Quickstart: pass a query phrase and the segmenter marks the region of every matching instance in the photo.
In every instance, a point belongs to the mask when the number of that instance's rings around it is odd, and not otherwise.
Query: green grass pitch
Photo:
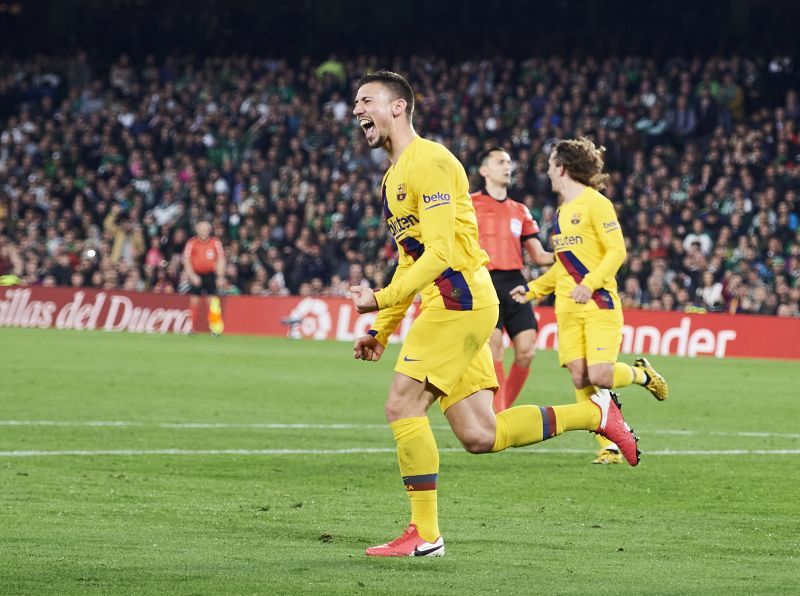
[[[354,362],[349,344],[248,337],[168,336],[0,329],[0,594],[83,593],[222,594],[434,594],[533,593],[722,594],[796,593],[800,584],[800,505],[798,475],[800,452],[798,363],[785,361],[652,358],[671,384],[670,400],[660,404],[639,386],[622,390],[625,414],[640,436],[644,457],[639,467],[589,465],[596,443],[588,433],[570,433],[542,444],[495,455],[474,456],[461,451],[436,406],[430,414],[442,453],[439,486],[441,524],[448,550],[444,559],[374,560],[362,555],[364,547],[396,537],[408,521],[408,508],[382,407],[398,348],[390,348],[381,363]],[[550,351],[538,354],[521,403],[566,404],[574,399],[569,379]]]

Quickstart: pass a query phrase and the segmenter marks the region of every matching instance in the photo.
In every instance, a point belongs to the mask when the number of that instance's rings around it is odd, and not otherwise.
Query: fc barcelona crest
[[[576,225],[580,223],[581,216],[579,213],[575,213],[571,215],[571,220],[570,220],[573,225]]]
[[[403,201],[406,197],[407,193],[406,192],[406,184],[402,183],[398,185],[396,197],[398,201]]]

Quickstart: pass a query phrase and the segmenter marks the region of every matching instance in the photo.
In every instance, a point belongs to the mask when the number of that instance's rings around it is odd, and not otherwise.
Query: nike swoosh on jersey
[[[404,361],[407,362],[417,362],[422,360],[420,359],[409,358],[408,356],[404,356]]]

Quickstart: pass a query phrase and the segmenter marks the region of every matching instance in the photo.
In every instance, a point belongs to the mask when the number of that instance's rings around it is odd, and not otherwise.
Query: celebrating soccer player
[[[668,384],[645,358],[639,358],[631,365],[617,361],[622,336],[623,316],[615,276],[626,257],[626,250],[620,225],[611,201],[600,193],[608,176],[602,173],[604,148],[597,148],[589,139],[563,140],[556,143],[550,152],[548,173],[554,191],[561,196],[562,202],[555,219],[552,240],[557,259],[555,264],[542,276],[525,286],[521,285],[512,290],[513,297],[521,303],[555,292],[559,361],[571,373],[579,403],[590,399],[598,388],[620,388],[634,383],[645,386],[659,401],[668,397]],[[621,463],[620,447],[601,437],[597,437],[601,448],[593,464]]]
[[[443,556],[445,545],[439,530],[437,507],[438,450],[426,412],[437,399],[454,433],[470,453],[487,453],[536,443],[570,430],[592,430],[616,442],[631,465],[639,463],[636,437],[624,421],[613,394],[603,389],[582,403],[554,407],[522,406],[511,408],[495,416],[491,401],[497,384],[488,341],[498,319],[498,300],[486,266],[489,258],[479,245],[476,215],[469,196],[466,172],[456,158],[442,145],[418,137],[413,128],[414,93],[408,82],[398,74],[382,71],[364,76],[359,82],[353,111],[371,148],[384,147],[392,164],[384,176],[381,188],[384,215],[400,251],[398,268],[390,284],[379,292],[357,285],[350,289],[358,313],[378,311],[373,328],[354,343],[354,357],[367,361],[379,361],[387,342],[417,293],[422,293],[422,310],[410,329],[395,365],[395,375],[384,409],[396,441],[400,470],[411,505],[411,522],[401,536],[385,544],[366,549],[366,554],[374,556]]]
[[[493,147],[484,152],[480,159],[479,173],[484,179],[484,189],[470,195],[477,215],[480,245],[489,254],[488,268],[500,302],[498,322],[489,340],[499,387],[494,397],[494,411],[499,412],[510,407],[515,401],[529,374],[531,361],[534,355],[538,326],[532,310],[527,304],[520,304],[511,297],[510,290],[527,281],[521,272],[524,265],[522,250],[523,243],[535,265],[553,265],[554,255],[545,251],[536,235],[540,229],[526,206],[507,197],[511,180],[512,166],[510,155],[500,147]],[[503,328],[508,333],[514,348],[514,360],[506,380],[503,359]]]

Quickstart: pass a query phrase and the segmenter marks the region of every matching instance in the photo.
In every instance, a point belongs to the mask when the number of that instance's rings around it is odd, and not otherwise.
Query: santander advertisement
[[[48,328],[146,333],[188,333],[193,329],[188,296],[125,292],[112,290],[28,287],[12,287],[0,290],[0,327]],[[637,311],[626,311],[623,332],[622,353],[727,357],[760,357],[800,359],[800,319],[763,316]],[[227,296],[222,301],[226,333],[282,336],[297,339],[350,341],[366,332],[374,321],[375,313],[359,315],[345,298]],[[538,349],[557,348],[557,329],[552,308],[542,307],[536,309],[540,330],[537,342]],[[418,312],[418,304],[413,304],[390,340],[401,342]]]

